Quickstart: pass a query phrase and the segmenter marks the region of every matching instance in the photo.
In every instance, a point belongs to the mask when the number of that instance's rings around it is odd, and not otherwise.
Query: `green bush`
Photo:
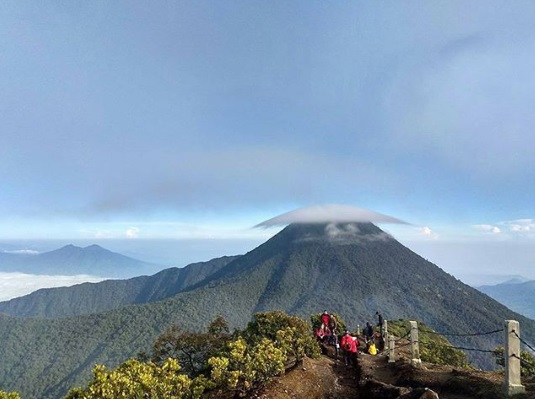
[[[206,333],[191,333],[174,326],[162,334],[154,344],[152,361],[143,361],[139,359],[130,359],[114,370],[107,370],[103,365],[98,365],[93,369],[94,376],[86,388],[76,388],[71,390],[65,399],[113,399],[117,398],[138,399],[199,399],[204,392],[214,390],[224,396],[230,392],[237,396],[243,396],[263,386],[275,376],[284,373],[286,367],[290,362],[296,364],[305,356],[315,357],[319,355],[319,347],[311,333],[311,325],[298,317],[289,315],[283,312],[257,313],[244,331],[236,331],[233,339],[223,318],[218,318],[211,323]],[[6,399],[21,399],[15,397]]]
[[[114,370],[108,370],[102,365],[95,366],[93,373],[93,378],[86,388],[76,388],[70,391],[65,399],[114,399],[118,398],[137,399],[173,399],[200,398],[205,389],[209,385],[207,380],[203,377],[192,380],[187,375],[180,373],[180,365],[176,359],[169,359],[159,366],[151,362],[143,363],[136,359],[130,359]]]
[[[0,389],[0,399],[21,399],[18,393],[14,392],[9,392],[1,391]]]
[[[526,377],[535,375],[535,358],[530,352],[526,351],[522,351],[520,356],[521,360],[521,375]],[[504,346],[498,346],[494,351],[496,358],[496,364],[505,367],[504,350]]]
[[[251,345],[264,338],[266,338],[276,343],[285,353],[289,361],[293,360],[297,363],[305,356],[316,358],[321,354],[320,349],[312,333],[312,326],[304,320],[296,316],[293,316],[281,311],[271,311],[273,312],[255,313],[253,320],[248,325],[242,335]]]
[[[252,390],[260,388],[268,381],[275,376],[284,372],[285,368],[284,364],[285,356],[283,351],[275,346],[274,342],[266,338],[262,338],[259,343],[253,346],[249,346],[243,338],[239,337],[238,339],[228,344],[228,355],[210,358],[208,362],[212,368],[211,379],[218,387],[236,392],[237,395],[242,396]]]

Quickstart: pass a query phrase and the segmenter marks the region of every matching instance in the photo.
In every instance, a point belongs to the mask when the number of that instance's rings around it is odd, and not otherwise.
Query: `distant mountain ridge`
[[[41,275],[72,275],[87,274],[109,278],[126,278],[146,274],[157,269],[162,269],[163,266],[145,262],[107,250],[98,245],[91,245],[83,248],[70,244],[53,251],[30,255],[26,254],[0,253],[0,272],[18,272]]]
[[[216,272],[239,256],[226,256],[208,261],[191,264],[183,268],[169,268],[161,271],[151,276],[142,276],[124,280],[108,280],[97,283],[84,283],[68,287],[40,289],[30,294],[7,301],[0,302],[0,312],[8,315],[20,317],[33,317],[56,318],[83,315],[101,312],[121,307],[126,305],[148,303],[166,299],[195,284]]]
[[[337,225],[323,224],[306,225],[291,224],[269,240],[246,254],[231,260],[220,268],[189,284],[178,293],[165,299],[145,304],[128,305],[100,313],[49,320],[36,318],[0,317],[0,384],[4,389],[20,391],[25,399],[58,398],[70,388],[88,379],[92,365],[98,363],[113,366],[141,352],[148,352],[158,334],[174,322],[186,329],[202,329],[218,315],[224,316],[232,326],[243,327],[255,312],[280,309],[306,318],[325,309],[339,313],[352,329],[372,319],[376,311],[380,310],[386,319],[417,319],[440,333],[457,334],[451,339],[455,344],[488,350],[503,344],[503,334],[491,334],[480,337],[460,336],[468,333],[494,331],[502,327],[505,319],[515,319],[520,322],[523,336],[528,342],[535,342],[535,322],[513,312],[488,296],[464,284],[413,252],[371,223]],[[470,353],[471,359],[486,367],[493,367],[494,357]]]
[[[486,294],[515,311],[525,316],[535,320],[535,280],[523,281],[519,279],[515,279],[507,282],[495,285],[486,285],[477,287],[477,289]]]

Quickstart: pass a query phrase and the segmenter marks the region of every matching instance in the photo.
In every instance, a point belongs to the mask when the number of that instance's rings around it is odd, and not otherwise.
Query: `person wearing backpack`
[[[347,367],[348,366],[352,363],[352,352],[353,340],[349,332],[350,331],[345,331],[345,332],[340,342],[340,345],[344,353],[344,363]]]
[[[367,321],[366,326],[363,331],[363,334],[367,343],[369,341],[373,339],[374,333],[374,329],[370,322],[368,322]]]

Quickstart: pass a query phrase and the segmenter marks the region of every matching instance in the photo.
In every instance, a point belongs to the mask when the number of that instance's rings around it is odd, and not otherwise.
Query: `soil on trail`
[[[323,355],[320,359],[315,359],[305,358],[302,365],[292,370],[280,378],[276,379],[270,383],[257,398],[264,399],[355,399],[358,389],[359,377],[356,369],[347,367],[341,362]]]
[[[416,367],[411,365],[407,354],[400,354],[396,362],[388,363],[388,357],[382,354],[375,356],[359,354],[357,367],[346,367],[343,362],[325,354],[319,359],[305,359],[303,364],[271,382],[263,391],[254,397],[264,399],[347,399],[351,398],[370,399],[429,399],[437,397],[430,390],[436,393],[440,399],[471,399],[475,398],[496,399],[505,399],[503,387],[504,379],[504,372],[479,371],[425,363]],[[535,380],[522,380],[527,393],[513,397],[517,399],[535,399]]]

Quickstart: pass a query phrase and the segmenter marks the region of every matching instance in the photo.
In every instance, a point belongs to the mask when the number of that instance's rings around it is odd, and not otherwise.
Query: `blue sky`
[[[0,121],[0,239],[108,240],[119,239],[140,240],[235,240],[231,249],[246,249],[278,231],[250,229],[261,221],[303,206],[330,203],[355,205],[407,221],[413,226],[384,226],[396,238],[451,273],[485,272],[528,275],[535,261],[534,161],[535,135],[535,3],[527,1],[402,1],[398,2],[252,1],[217,2],[73,1],[40,2],[4,1],[0,6]]]

